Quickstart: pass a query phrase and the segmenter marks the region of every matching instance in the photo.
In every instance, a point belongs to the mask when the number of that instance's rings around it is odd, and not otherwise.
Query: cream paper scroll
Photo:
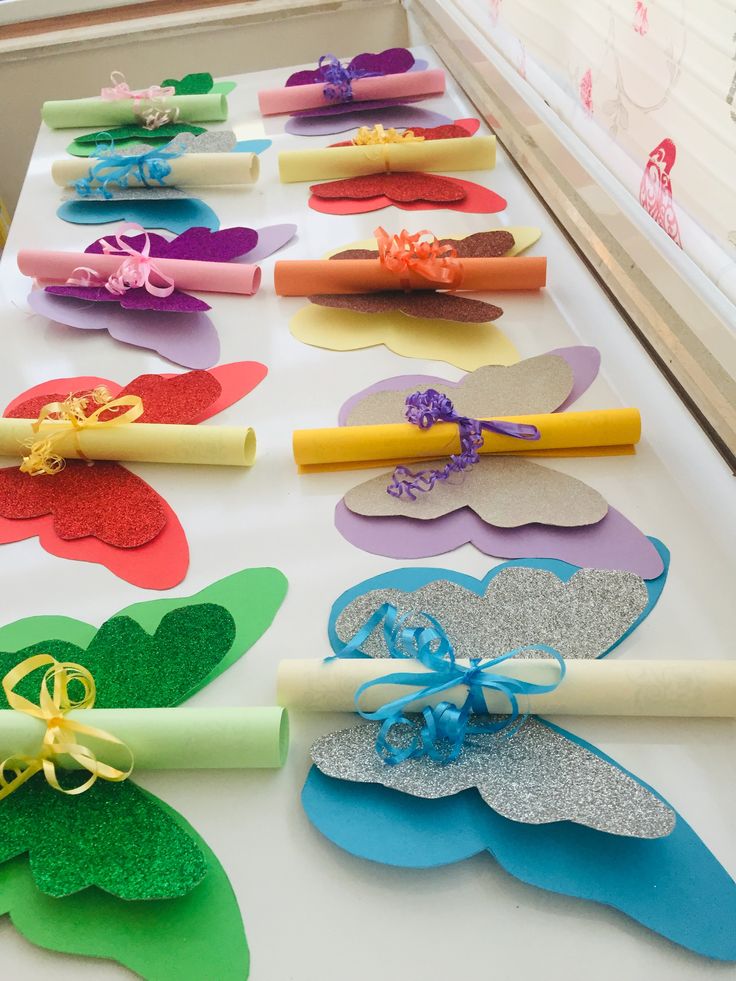
[[[651,661],[567,659],[565,678],[554,691],[541,695],[517,695],[520,713],[644,717],[736,717],[736,661],[655,660]],[[419,662],[403,659],[350,658],[326,663],[322,660],[281,660],[277,677],[277,702],[288,709],[327,712],[355,712],[355,692],[362,684],[394,673],[427,675],[427,668]],[[553,684],[560,678],[557,662],[550,659],[515,658],[493,667],[493,673],[539,684]],[[411,686],[377,685],[363,693],[359,706],[366,711],[375,711],[390,701],[412,692]],[[467,687],[458,686],[412,706],[411,712],[445,700],[458,705],[466,701]],[[489,712],[506,714],[509,710],[508,701],[497,693],[483,690]],[[458,664],[469,665],[468,660],[458,660]],[[426,685],[418,682],[417,691]]]
[[[231,152],[211,153],[189,153],[175,159],[166,161],[172,170],[163,178],[165,186],[188,187],[250,184],[255,182],[259,175],[259,161],[256,154]],[[69,186],[88,176],[91,167],[104,163],[104,158],[69,158],[53,161],[51,169],[52,180],[59,186]],[[131,173],[126,175],[126,187],[136,188],[147,187],[146,183]],[[148,181],[152,187],[161,187],[158,182]],[[93,181],[92,186],[99,186],[99,181]]]
[[[206,426],[171,424],[128,423],[117,425],[108,425],[72,430],[68,421],[44,420],[37,434],[31,427],[36,420],[2,417],[0,421],[0,455],[18,457],[25,455],[31,442],[63,430],[65,435],[54,440],[53,453],[64,458],[140,462],[233,466],[248,467],[254,463],[256,448],[256,436],[253,428],[232,426]]]

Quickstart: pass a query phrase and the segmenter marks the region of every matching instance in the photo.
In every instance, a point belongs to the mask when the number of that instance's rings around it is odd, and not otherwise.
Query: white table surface
[[[470,977],[672,981],[736,978],[736,968],[693,956],[613,911],[525,886],[498,868],[487,854],[431,872],[394,869],[351,858],[310,826],[299,803],[311,739],[345,723],[347,717],[293,715],[290,760],[281,772],[144,773],[136,779],[183,813],[217,852],[237,892],[252,952],[252,981],[367,981],[375,979]],[[379,222],[390,229],[430,226],[436,234],[468,233],[505,224],[539,225],[544,234],[532,252],[549,256],[549,287],[538,296],[501,295],[505,313],[499,324],[526,357],[574,343],[595,344],[603,354],[602,374],[578,403],[581,409],[633,404],[643,411],[644,437],[635,457],[554,461],[554,466],[591,483],[647,533],[661,538],[673,553],[669,580],[654,614],[614,653],[621,658],[734,657],[734,518],[731,474],[502,151],[494,172],[462,175],[488,184],[508,199],[510,207],[498,216],[390,210],[347,218],[316,214],[307,208],[307,184],[279,185],[275,152],[281,148],[325,145],[342,137],[305,139],[282,134],[283,118],[261,120],[256,108],[256,90],[284,84],[286,69],[239,76],[228,121],[240,138],[272,137],[257,186],[240,192],[209,190],[201,195],[220,215],[223,226],[297,222],[299,237],[280,256],[304,259],[368,235]],[[255,298],[213,297],[213,316],[222,340],[221,362],[254,359],[268,364],[270,375],[249,397],[217,417],[223,423],[247,422],[258,428],[259,459],[251,472],[143,465],[131,467],[162,493],[180,517],[192,547],[190,572],[172,594],[186,596],[243,567],[273,565],[288,575],[290,591],[273,627],[242,660],[192,700],[194,705],[273,704],[276,663],[282,657],[319,657],[327,653],[326,624],[331,603],[346,587],[402,564],[444,566],[480,577],[496,562],[468,545],[446,556],[404,563],[362,553],[333,529],[333,505],[356,480],[355,473],[297,476],[290,454],[291,428],[334,424],[339,405],[352,393],[386,376],[402,373],[462,374],[444,363],[404,359],[381,347],[344,354],[302,345],[289,334],[288,320],[304,301],[276,298],[272,288],[272,259],[264,261],[263,287]],[[76,131],[51,132],[42,126],[1,266],[2,316],[1,402],[50,377],[96,374],[124,382],[143,372],[178,370],[154,354],[117,343],[106,334],[62,329],[29,312],[25,299],[29,283],[16,271],[15,256],[20,247],[77,250],[117,226],[73,226],[55,217],[60,195],[48,172]],[[558,719],[654,786],[679,809],[732,875],[736,875],[735,725],[725,721],[570,720]],[[130,586],[99,566],[54,558],[32,540],[0,548],[4,621],[35,614],[67,614],[97,624],[129,604],[162,595]],[[3,978],[108,979],[131,975],[114,964],[52,954],[28,945],[4,918],[0,923]],[[458,118],[474,114],[452,81],[445,96],[423,104]]]

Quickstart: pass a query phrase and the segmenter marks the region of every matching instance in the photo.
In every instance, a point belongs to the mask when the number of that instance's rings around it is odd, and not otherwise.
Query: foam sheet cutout
[[[152,297],[143,290],[130,290],[120,299],[102,289],[60,287],[50,290],[33,289],[27,300],[34,312],[56,323],[83,330],[106,330],[117,341],[153,350],[174,363],[193,369],[210,368],[218,362],[220,354],[219,335],[210,317],[200,309],[182,309],[182,299],[189,295],[178,291],[163,299]],[[224,262],[245,254],[249,263],[259,262],[288,244],[296,233],[296,224],[271,225],[258,230],[229,229],[214,233],[205,228],[192,228],[171,242],[152,234],[153,255],[171,255],[180,258],[207,259]],[[143,307],[126,308],[136,294],[143,294]],[[228,236],[237,238],[239,244],[220,246],[217,241],[227,241]],[[99,250],[99,243],[94,243],[86,251]],[[145,309],[145,304],[158,305],[159,309]],[[167,309],[173,303],[179,309]]]
[[[240,981],[248,976],[249,954],[240,910],[225,872],[212,851],[180,814],[133,782],[99,783],[79,796],[62,796],[39,774],[1,803],[0,915],[9,914],[16,929],[32,943],[53,951],[114,960],[142,977],[165,981],[197,981],[203,962],[217,979]],[[181,704],[241,657],[269,627],[286,594],[286,579],[277,569],[247,569],[212,584],[193,596],[136,603],[98,627],[64,616],[36,616],[0,627],[0,664],[4,673],[36,651],[48,652],[60,660],[72,660],[88,669],[96,680],[98,708],[171,707]],[[38,696],[38,671],[24,681],[26,697]],[[136,672],[118,670],[121,656],[136,658]]]
[[[299,310],[292,318],[289,325],[292,334],[304,343],[332,350],[349,351],[383,344],[396,353],[404,356],[442,361],[469,372],[484,365],[511,365],[519,360],[519,353],[510,340],[494,324],[466,322],[450,329],[447,320],[418,316],[415,308],[409,317],[400,309],[387,309],[377,312],[326,306],[311,302]],[[541,233],[536,227],[514,226],[499,230],[513,235],[514,244],[505,254],[509,256],[518,255],[536,243]],[[329,259],[340,253],[376,249],[375,238],[347,244],[328,253]],[[354,296],[348,298],[348,302],[356,300]]]
[[[653,789],[588,742],[544,720],[537,720],[549,745],[570,744],[563,752],[613,776],[609,791],[619,786],[644,802],[656,836],[633,836],[619,823],[610,834],[579,822],[579,814],[556,815],[549,809],[568,805],[552,797],[526,805],[507,780],[497,781],[490,793],[462,787],[462,781],[447,774],[440,783],[454,784],[450,793],[405,778],[414,788],[409,793],[389,786],[400,777],[362,773],[345,780],[322,772],[317,764],[311,768],[301,798],[309,819],[330,840],[353,855],[387,865],[417,869],[449,865],[486,851],[508,872],[529,885],[612,907],[674,942],[704,956],[724,960],[736,960],[736,885],[686,821]],[[566,657],[600,657],[608,654],[640,625],[656,604],[665,584],[669,556],[663,545],[652,538],[665,569],[658,578],[645,582],[630,574],[580,569],[563,561],[545,560],[502,563],[480,580],[446,569],[405,568],[379,575],[346,591],[334,604],[329,623],[330,644],[336,652],[366,617],[388,599],[412,618],[422,611],[440,619],[459,657],[509,650],[515,636],[523,643],[549,642]],[[388,656],[379,630],[360,648],[365,656]],[[328,764],[348,772],[357,765],[358,754],[349,750],[346,762]],[[575,780],[585,778],[579,764],[572,769],[565,795],[575,791]],[[505,773],[524,778],[522,757]],[[325,744],[319,739],[315,749],[318,764]],[[594,820],[607,822],[611,816],[598,811]],[[638,819],[626,808],[624,819]],[[402,764],[384,770],[401,771]]]
[[[490,189],[469,180],[418,172],[379,173],[365,177],[354,177],[312,185],[308,204],[311,209],[321,213],[335,215],[351,215],[371,212],[394,206],[406,211],[429,210],[450,210],[474,214],[493,214],[505,210],[508,201]]]
[[[468,472],[441,484],[413,501],[386,494],[390,472],[356,485],[336,507],[335,526],[348,541],[365,551],[397,558],[416,558],[442,554],[469,542],[487,554],[506,558],[549,557],[600,568],[628,570],[649,579],[662,573],[661,558],[647,537],[617,510],[609,506],[599,493],[581,481],[534,462],[511,457],[492,459],[486,456]],[[340,425],[402,421],[406,395],[430,387],[448,393],[458,411],[472,418],[527,414],[540,405],[543,412],[564,411],[595,380],[600,360],[597,350],[580,346],[560,349],[506,368],[485,366],[455,382],[433,376],[401,376],[385,380],[353,396],[340,410]],[[417,469],[441,467],[444,461],[431,461]]]
[[[76,200],[63,202],[57,210],[57,216],[63,220],[75,224],[109,224],[121,221],[138,224],[147,229],[157,229],[179,234],[193,227],[204,227],[216,232],[220,227],[220,219],[209,205],[197,198],[182,198],[151,200],[137,198],[128,200]]]
[[[364,125],[370,126],[380,124],[387,128],[410,128],[414,126],[428,127],[448,124],[453,120],[442,114],[409,104],[392,104],[380,106],[370,109],[360,108],[360,103],[354,103],[351,109],[345,112],[319,115],[295,114],[286,123],[284,131],[293,135],[308,136],[320,136],[346,132]]]
[[[170,589],[184,579],[190,559],[186,535],[173,510],[145,481],[118,463],[98,462],[89,468],[83,461],[68,460],[64,470],[53,476],[33,477],[20,472],[18,465],[0,469],[0,545],[37,537],[43,550],[60,557],[104,565],[112,574],[144,589]],[[142,375],[123,386],[109,379],[92,376],[55,379],[29,389],[12,401],[2,414],[19,418],[36,418],[44,404],[66,398],[70,392],[87,392],[103,384],[112,396],[137,395],[143,399],[145,413],[135,425],[149,423],[196,424],[211,417],[250,393],[266,376],[268,368],[257,362],[241,362],[217,366],[210,371],[194,371],[178,375]]]

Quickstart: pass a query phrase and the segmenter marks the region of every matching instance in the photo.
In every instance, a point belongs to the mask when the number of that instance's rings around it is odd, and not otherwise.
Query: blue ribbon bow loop
[[[377,626],[382,625],[384,639],[391,658],[416,660],[426,668],[426,672],[405,673],[397,672],[363,683],[355,693],[356,710],[365,720],[382,722],[376,741],[376,752],[386,765],[397,765],[406,760],[427,757],[438,764],[447,764],[457,760],[468,740],[477,735],[502,732],[511,736],[528,717],[519,712],[518,696],[546,693],[555,690],[564,679],[566,668],[564,658],[556,649],[544,644],[529,644],[488,659],[470,658],[468,665],[458,663],[451,643],[439,620],[426,613],[421,614],[429,625],[405,627],[408,614],[399,615],[395,606],[386,602],[375,611],[344,647],[325,661],[364,656],[360,648]],[[559,666],[559,677],[551,684],[536,684],[496,673],[492,669],[518,655],[530,651],[547,653]],[[366,712],[359,707],[363,692],[378,685],[408,686],[416,690],[388,702],[375,712]],[[426,706],[421,710],[422,722],[418,731],[414,722],[405,715],[414,704],[433,698],[459,686],[467,688],[467,696],[461,707],[444,700],[433,706]],[[488,715],[485,691],[497,692],[508,700],[509,717],[482,724],[469,722],[471,715]],[[409,727],[413,735],[409,742],[395,743],[391,738],[393,727]]]
[[[109,142],[99,139],[95,151],[96,163],[89,167],[87,176],[74,182],[74,187],[79,197],[89,197],[100,196],[108,200],[113,198],[113,194],[108,190],[108,184],[114,184],[121,188],[127,188],[131,177],[135,177],[144,187],[165,186],[165,179],[171,172],[170,161],[179,158],[187,151],[187,147],[175,139],[163,146],[155,146],[140,155],[116,153],[114,139],[110,134],[102,134],[109,137]],[[93,187],[96,182],[100,187]]]

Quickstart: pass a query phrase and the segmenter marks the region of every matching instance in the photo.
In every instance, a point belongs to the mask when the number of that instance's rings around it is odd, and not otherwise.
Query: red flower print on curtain
[[[592,74],[589,67],[580,79],[579,88],[580,101],[587,113],[592,115],[593,111],[592,88]]]
[[[648,21],[648,10],[646,4],[640,0],[636,0],[636,3],[634,15],[633,27],[636,32],[643,36],[647,33],[649,28]]]
[[[672,188],[669,174],[676,160],[676,147],[672,140],[667,138],[662,141],[649,155],[640,186],[640,203],[650,215],[664,230],[677,245],[682,248],[679,227],[672,197]]]

